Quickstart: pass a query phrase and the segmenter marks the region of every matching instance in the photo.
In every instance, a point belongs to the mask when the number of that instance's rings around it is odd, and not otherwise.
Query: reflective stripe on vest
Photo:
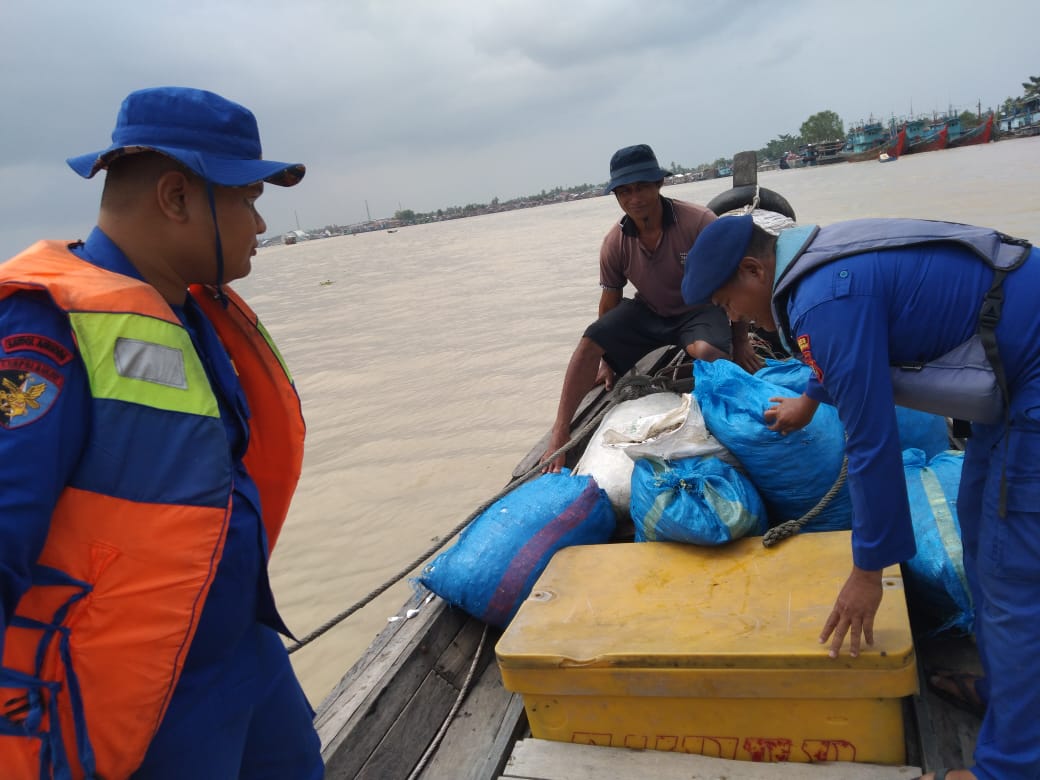
[[[133,314],[92,312],[74,312],[69,315],[88,376],[92,395],[96,398],[119,400],[165,410],[219,418],[219,408],[202,364],[186,330],[179,325]]]

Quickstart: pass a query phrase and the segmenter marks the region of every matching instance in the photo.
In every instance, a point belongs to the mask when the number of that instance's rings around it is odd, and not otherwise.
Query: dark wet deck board
[[[974,715],[957,708],[930,690],[927,684],[927,671],[936,668],[949,668],[975,673],[980,673],[979,659],[971,637],[946,637],[918,640],[917,645],[920,692],[909,700],[911,717],[906,720],[914,729],[908,736],[908,760],[924,767],[928,771],[944,768],[970,767],[973,763],[972,757],[981,720]]]
[[[406,778],[417,765],[455,703],[470,669],[484,630],[483,624],[435,598],[414,618],[389,625],[322,704],[315,722],[322,744],[327,780],[346,778]],[[422,778],[464,780],[495,777],[509,753],[511,746],[525,724],[520,698],[504,689],[492,650],[500,632],[489,628],[469,692],[444,737],[440,748],[428,762]],[[405,606],[416,607],[419,599],[414,599]]]

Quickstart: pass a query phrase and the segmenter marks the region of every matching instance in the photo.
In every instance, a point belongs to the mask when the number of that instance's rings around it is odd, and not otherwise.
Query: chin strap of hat
[[[205,185],[214,226],[216,259],[216,265],[217,269],[215,285],[216,291],[216,298],[226,307],[229,303],[223,289],[224,275],[224,261],[222,249],[222,245],[215,204],[215,196],[212,184],[206,180]]]

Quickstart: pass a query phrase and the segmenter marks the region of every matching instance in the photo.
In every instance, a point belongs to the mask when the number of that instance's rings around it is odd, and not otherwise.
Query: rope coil
[[[835,482],[825,495],[802,517],[784,522],[768,530],[763,537],[762,543],[764,547],[771,547],[801,531],[804,526],[812,519],[819,515],[839,491],[846,480],[848,461],[845,456],[837,478]]]

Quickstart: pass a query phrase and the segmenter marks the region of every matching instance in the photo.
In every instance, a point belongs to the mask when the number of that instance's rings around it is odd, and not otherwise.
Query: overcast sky
[[[292,0],[133,0],[3,0],[0,17],[5,34],[0,59],[0,256],[6,257],[39,238],[82,238],[94,222],[102,178],[79,180],[63,162],[66,157],[107,147],[119,103],[134,88],[174,84],[210,89],[249,107],[258,116],[265,157],[308,165],[306,180],[290,191],[271,186],[260,204],[272,235],[286,231],[391,216],[400,208],[420,211],[516,197],[555,187],[606,181],[610,156],[619,146],[649,142],[663,164],[693,165],[764,145],[782,133],[795,134],[809,115],[831,109],[848,125],[870,117],[994,106],[1022,93],[1021,82],[1040,73],[1040,3],[1035,0],[872,0],[868,3],[689,0]]]

